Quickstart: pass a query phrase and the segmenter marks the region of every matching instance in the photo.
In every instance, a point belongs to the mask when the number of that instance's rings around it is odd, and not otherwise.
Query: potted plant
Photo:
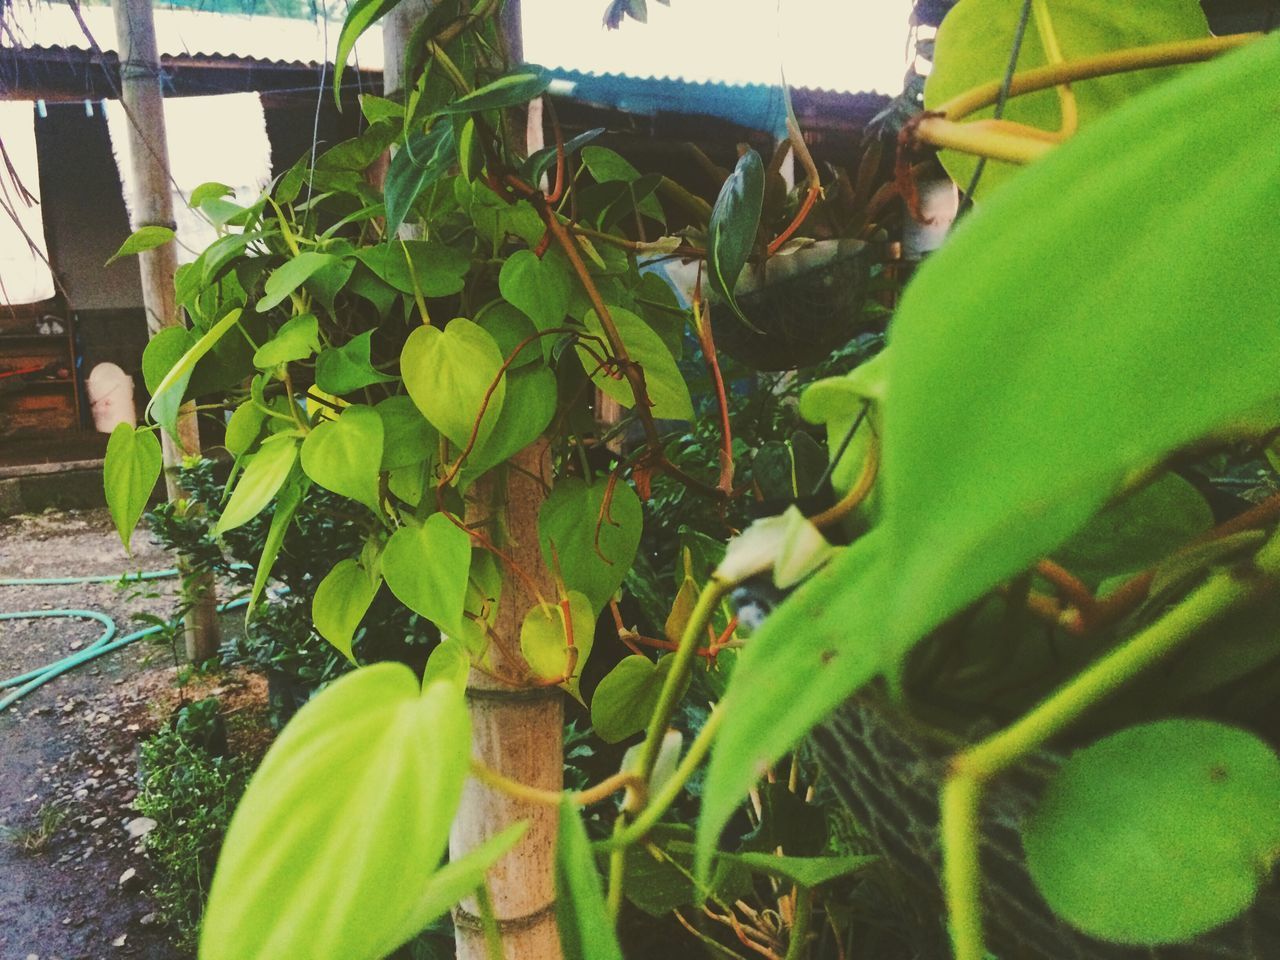
[[[859,335],[883,330],[883,311],[869,298],[876,283],[883,285],[891,223],[901,212],[891,164],[885,170],[883,143],[877,134],[869,134],[852,174],[843,169],[834,169],[825,188],[800,132],[793,124],[793,136],[780,147],[764,177],[765,185],[761,190],[761,226],[746,264],[734,284],[731,299],[718,291],[710,310],[718,347],[749,368],[762,371],[792,370],[815,365]],[[778,168],[788,151],[795,151],[807,173],[805,184],[786,194]]]

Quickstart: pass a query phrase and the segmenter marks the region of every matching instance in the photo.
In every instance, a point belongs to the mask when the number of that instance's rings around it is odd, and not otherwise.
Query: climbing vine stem
[[[1001,95],[1002,81],[995,81],[971,89],[943,103],[920,120],[913,130],[916,140],[936,146],[1015,163],[1028,163],[1052,149],[1054,142],[1035,135],[1025,127],[1003,125],[1001,121],[978,121],[967,124],[958,123],[965,117],[996,102]],[[1013,97],[1082,80],[1146,69],[1203,61],[1253,41],[1262,35],[1253,33],[1174,42],[1125,49],[1027,70],[1015,75],[1008,87],[1008,95]]]

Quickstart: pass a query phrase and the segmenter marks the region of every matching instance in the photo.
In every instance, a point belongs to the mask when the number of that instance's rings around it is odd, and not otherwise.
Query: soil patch
[[[122,957],[177,960],[183,956],[171,943],[146,894],[150,870],[144,852],[146,825],[131,806],[138,792],[136,745],[185,702],[217,695],[226,709],[231,749],[259,755],[267,744],[265,680],[240,671],[190,677],[181,689],[177,683],[181,657],[171,646],[142,640],[87,663],[38,689],[0,715],[0,960],[105,960]],[[0,578],[84,576],[173,567],[175,558],[137,533],[132,557],[126,554],[104,510],[49,512],[0,520]],[[170,580],[123,587],[113,584],[0,587],[0,610],[96,609],[114,618],[122,635],[141,628],[138,616],[167,617],[173,610],[177,582]],[[102,628],[92,621],[58,618],[0,622],[0,677],[7,678],[49,663],[93,643]],[[224,619],[224,630],[235,630],[239,619],[233,612]]]

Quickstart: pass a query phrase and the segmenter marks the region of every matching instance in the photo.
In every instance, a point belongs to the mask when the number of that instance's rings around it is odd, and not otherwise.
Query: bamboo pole
[[[514,822],[529,821],[529,828],[518,845],[490,871],[488,885],[507,960],[559,960],[561,954],[554,910],[555,898],[553,867],[558,815],[555,806],[515,798],[472,779],[468,781],[451,833],[450,854],[457,859]],[[487,521],[483,529],[491,531],[501,550],[533,583],[505,570],[494,633],[503,647],[518,657],[520,628],[526,613],[538,602],[534,586],[551,602],[556,596],[555,585],[542,558],[537,535],[537,515],[551,480],[550,445],[544,438],[514,457],[510,467],[478,482],[469,511],[472,521]],[[473,730],[473,757],[485,766],[521,783],[544,790],[559,791],[563,786],[563,694],[558,687],[518,686],[501,682],[489,673],[473,669],[469,682],[468,698]],[[455,912],[457,960],[490,960],[474,900],[465,900]],[[493,654],[494,667],[510,674],[512,666],[502,653]]]
[[[133,229],[148,225],[175,226],[170,187],[170,173],[152,0],[113,0],[120,63],[121,99],[126,115],[131,154],[130,170],[121,172],[129,178],[135,200]],[[175,243],[171,241],[138,256],[149,336],[180,324],[174,282],[177,263]],[[211,573],[184,576],[186,656],[197,663],[217,655],[219,642],[215,587]],[[176,438],[161,430],[165,482],[168,499],[172,502],[185,496],[177,475],[184,456],[200,454],[200,441],[194,403],[189,402],[180,409],[176,424]],[[186,565],[180,557],[179,566],[185,573]]]
[[[513,798],[474,779],[468,781],[450,836],[450,856],[457,860],[516,821],[529,821],[529,827],[518,845],[489,871],[487,885],[506,960],[558,960],[562,957],[555,918],[554,855],[558,815],[556,807]],[[537,515],[551,485],[550,445],[544,438],[512,458],[511,468],[495,470],[469,493],[468,520],[480,522],[502,551],[533,583],[504,568],[494,633],[504,648],[519,657],[519,635],[524,616],[538,601],[534,587],[549,600],[556,598],[555,585],[543,560],[537,537]],[[543,790],[560,791],[563,785],[563,693],[556,687],[513,686],[475,669],[469,679],[468,701],[473,731],[473,757],[488,768],[517,781]],[[432,0],[404,0],[384,19],[384,95],[394,99],[404,86],[404,49],[415,24],[431,9]],[[491,960],[479,916],[480,908],[475,898],[467,898],[454,910],[457,960]],[[520,52],[518,4],[508,0],[502,25],[508,49],[516,59]],[[498,655],[496,663],[509,673],[512,665]]]

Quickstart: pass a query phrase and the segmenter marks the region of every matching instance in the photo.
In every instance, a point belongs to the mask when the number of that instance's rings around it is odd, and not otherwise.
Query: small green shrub
[[[171,926],[181,948],[194,949],[208,888],[228,824],[253,770],[249,759],[212,752],[209,745],[225,744],[215,699],[209,698],[182,708],[173,722],[141,744],[142,787],[136,803],[139,813],[156,821],[156,826],[146,837],[146,848],[157,875],[152,891],[164,921]]]
[[[309,488],[294,516],[273,569],[272,579],[288,590],[272,601],[259,606],[242,636],[238,632],[223,646],[223,663],[281,675],[287,684],[307,693],[351,669],[350,664],[311,628],[311,604],[316,588],[337,558],[358,550],[368,532],[362,520],[349,511],[343,499],[318,487]],[[189,564],[249,590],[269,527],[273,508],[215,540],[211,533],[223,510],[223,483],[214,460],[194,460],[185,465],[180,475],[188,498],[181,504],[161,503],[147,516],[151,533],[158,543],[185,556]],[[384,591],[374,601],[354,642],[355,655],[363,663],[397,659],[420,670],[439,635],[437,630]]]

